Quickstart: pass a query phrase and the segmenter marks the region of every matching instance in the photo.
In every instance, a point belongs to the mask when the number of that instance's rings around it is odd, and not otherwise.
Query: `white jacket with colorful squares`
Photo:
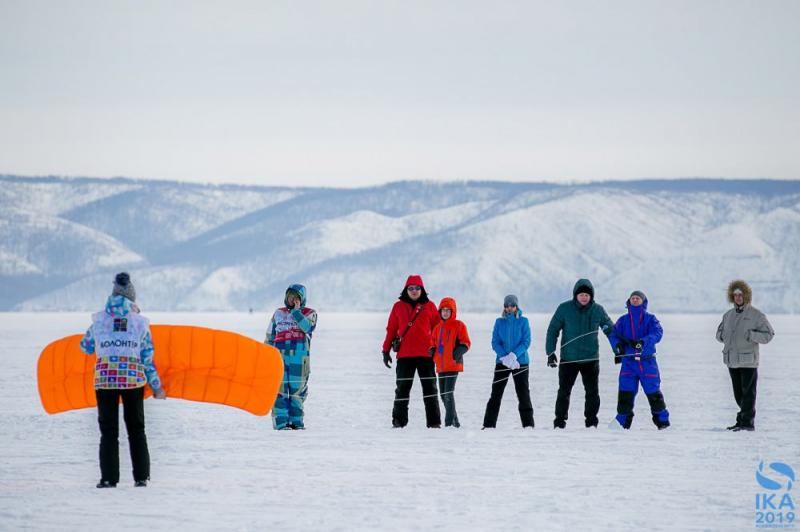
[[[94,377],[95,389],[127,389],[143,387],[147,383],[154,390],[161,389],[161,381],[153,361],[154,352],[148,320],[139,314],[136,305],[124,296],[118,295],[108,297],[105,310],[92,316],[93,321],[80,343],[80,347],[87,355],[96,354]]]

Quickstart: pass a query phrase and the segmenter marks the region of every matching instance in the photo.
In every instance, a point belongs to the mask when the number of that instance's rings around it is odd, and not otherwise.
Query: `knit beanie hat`
[[[630,294],[629,298],[630,300],[630,297],[636,296],[640,297],[643,301],[647,300],[647,298],[645,294],[641,291],[639,290],[635,290]]]
[[[516,295],[511,294],[504,297],[504,307],[505,307],[513,305],[517,307],[518,307],[518,299]]]
[[[592,289],[588,286],[580,286],[575,293],[575,295],[582,294],[580,293],[585,293],[590,295],[594,295],[592,293]]]
[[[112,296],[121,295],[133,302],[136,300],[136,294],[134,286],[131,282],[129,274],[126,272],[122,272],[115,275],[114,285],[112,293]]]

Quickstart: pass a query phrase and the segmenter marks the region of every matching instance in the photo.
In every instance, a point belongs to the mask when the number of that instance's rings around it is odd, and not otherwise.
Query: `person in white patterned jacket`
[[[80,347],[87,355],[96,354],[94,382],[98,411],[98,421],[101,434],[99,453],[101,476],[97,488],[115,488],[119,480],[119,403],[122,399],[133,470],[134,486],[145,487],[150,476],[150,460],[146,437],[143,401],[144,397],[144,387],[147,383],[153,391],[154,398],[164,399],[166,394],[153,361],[154,352],[148,320],[139,314],[139,308],[135,303],[136,293],[128,273],[122,272],[115,276],[113,291],[107,300],[105,310],[92,316],[92,323],[80,343]]]

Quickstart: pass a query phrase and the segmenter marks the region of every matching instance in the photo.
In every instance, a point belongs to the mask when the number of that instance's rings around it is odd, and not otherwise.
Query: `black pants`
[[[483,427],[495,428],[504,391],[508,380],[512,375],[519,404],[518,408],[521,421],[523,427],[534,427],[533,408],[530,397],[528,365],[522,365],[517,369],[513,371],[501,364],[495,366],[491,395],[486,407]]]
[[[405,427],[408,422],[408,408],[409,398],[415,372],[419,374],[423,393],[427,427],[441,427],[441,419],[434,363],[431,357],[410,357],[408,358],[398,358],[396,362],[396,381],[395,400],[392,415],[392,423],[394,427]]]
[[[124,419],[128,436],[134,480],[148,480],[150,473],[150,461],[145,432],[145,423],[143,402],[144,394],[144,387],[122,390],[96,390],[96,394],[98,410],[98,420],[101,436],[99,452],[101,479],[115,483],[119,482],[119,399],[122,398],[124,413]]]
[[[636,392],[624,390],[619,390],[618,394],[617,413],[617,419],[621,424],[626,429],[631,427],[634,416],[634,403]],[[653,423],[658,427],[668,426],[668,415],[666,411],[665,399],[662,392],[659,390],[646,395],[650,406],[652,419]]]
[[[741,426],[754,427],[754,420],[756,412],[755,406],[756,400],[758,375],[757,368],[729,368],[735,400],[740,409],[737,415],[737,424]]]
[[[560,363],[559,368],[559,386],[555,408],[555,417],[557,421],[564,421],[568,419],[568,414],[571,392],[579,373],[580,373],[585,390],[585,398],[584,413],[586,426],[595,426],[599,423],[597,416],[600,405],[600,400],[598,388],[599,368],[599,360],[571,363]]]
[[[454,397],[454,393],[458,372],[443,372],[438,375],[439,386],[441,399],[445,407],[445,426],[451,426],[460,427],[460,423],[457,415]]]

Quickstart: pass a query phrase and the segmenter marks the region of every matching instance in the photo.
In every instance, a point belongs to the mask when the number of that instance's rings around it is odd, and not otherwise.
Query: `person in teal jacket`
[[[559,369],[559,386],[555,408],[554,428],[565,428],[568,415],[570,396],[578,374],[580,373],[585,390],[585,404],[584,411],[586,428],[597,426],[600,401],[598,389],[599,367],[599,346],[597,334],[598,327],[607,336],[613,332],[614,325],[602,306],[594,302],[594,287],[588,279],[579,279],[573,289],[573,298],[559,305],[551,320],[547,330],[545,350],[548,355],[548,366]],[[561,338],[560,350],[561,356],[560,364],[556,352],[556,346],[560,334]]]

